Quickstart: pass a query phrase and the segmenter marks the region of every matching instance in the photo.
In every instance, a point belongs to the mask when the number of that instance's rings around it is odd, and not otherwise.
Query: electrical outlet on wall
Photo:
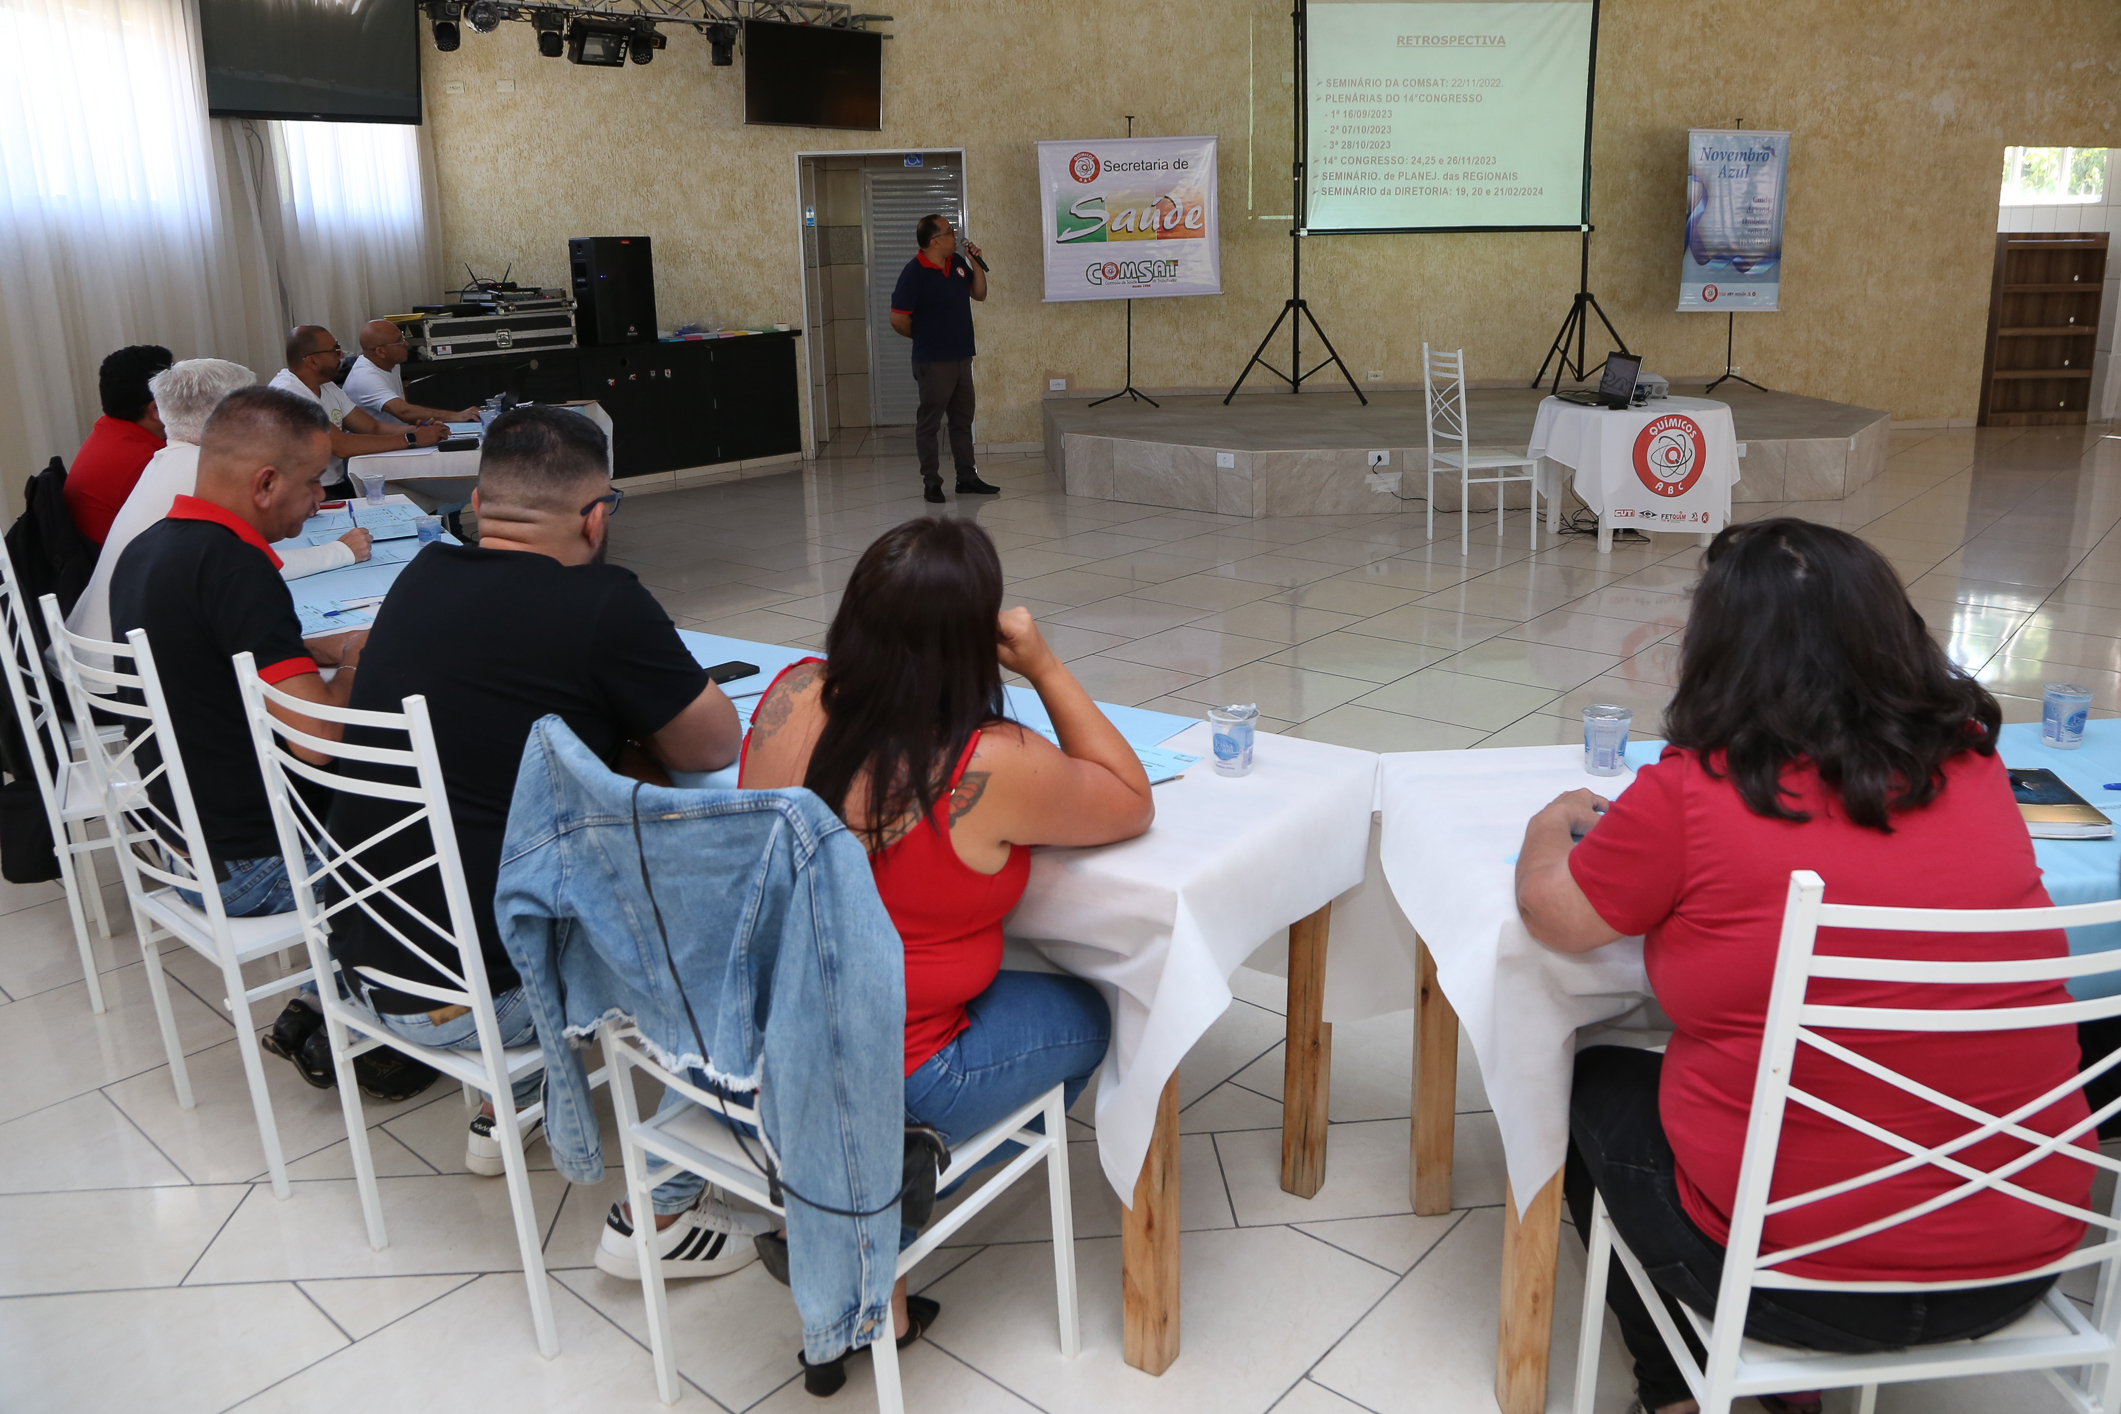
[[[1235,463],[1234,454],[1229,452],[1217,452],[1216,457],[1216,467],[1221,468],[1234,468]]]
[[[1057,392],[1066,391],[1068,387],[1068,380],[1064,377],[1048,378],[1048,388],[1050,392]]]
[[[1367,465],[1374,468],[1391,465],[1391,453],[1387,450],[1370,450],[1367,454]]]
[[[495,80],[495,91],[503,93],[513,93],[516,89],[516,81],[512,78],[504,78]]]
[[[445,93],[451,95],[461,95],[465,93],[467,87],[463,81],[447,81],[445,85]]]
[[[1367,381],[1374,382],[1380,382],[1384,380],[1385,375],[1384,370],[1376,369],[1367,370]]]

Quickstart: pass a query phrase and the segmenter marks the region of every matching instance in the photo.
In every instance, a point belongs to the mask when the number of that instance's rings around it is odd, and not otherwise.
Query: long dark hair
[[[847,794],[866,770],[870,784],[866,826],[858,831],[871,853],[880,848],[887,827],[911,814],[929,822],[954,766],[975,729],[1006,717],[997,649],[1003,575],[993,542],[976,523],[953,518],[921,518],[899,525],[871,544],[858,561],[827,635],[821,702],[826,720],[802,782],[844,819]]]
[[[1758,815],[1796,821],[1810,818],[1787,804],[1780,773],[1793,760],[1808,759],[1854,823],[1890,833],[1889,813],[1927,805],[1943,789],[1942,764],[1963,750],[1994,754],[2001,709],[1986,689],[1951,662],[1927,633],[1891,566],[1876,549],[1846,532],[1793,517],[1730,526],[1711,542],[1685,630],[1678,688],[1664,715],[1668,740],[1694,751],[1713,773],[1715,752],[1748,807]]]

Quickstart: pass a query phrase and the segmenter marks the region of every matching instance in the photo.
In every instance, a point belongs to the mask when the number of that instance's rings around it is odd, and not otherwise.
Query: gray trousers
[[[960,479],[977,473],[972,430],[976,404],[971,360],[913,362],[912,369],[920,395],[914,437],[923,481],[940,484],[938,432],[946,415],[949,423],[951,453]]]

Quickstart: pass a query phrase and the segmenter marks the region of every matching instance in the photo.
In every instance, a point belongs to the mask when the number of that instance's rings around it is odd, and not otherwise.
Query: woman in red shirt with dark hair
[[[2045,907],[2050,903],[1995,743],[2001,710],[1987,691],[1944,657],[1880,553],[1847,532],[1792,518],[1729,527],[1710,545],[1683,641],[1679,685],[1665,715],[1670,745],[1611,806],[1587,790],[1567,793],[1531,820],[1518,866],[1518,900],[1528,931],[1552,948],[1583,952],[1640,933],[1653,991],[1676,1027],[1666,1053],[1593,1046],[1577,1056],[1565,1190],[1579,1233],[1587,1232],[1594,1189],[1665,1297],[1713,1313],[1737,1182],[1790,871],[1818,871],[1832,903],[1972,909]],[[1787,1264],[1783,1271],[1826,1280],[1975,1281],[2036,1267],[2075,1248],[2083,1225],[1990,1190]],[[1859,1353],[1980,1336],[2016,1320],[2052,1285],[2052,1279],[1912,1293],[1775,1290],[1753,1296],[1748,1334],[1805,1348]],[[2078,1037],[2068,1027],[1966,1034],[1848,1032],[1844,1045],[1946,1094],[2000,1115],[2056,1087],[2079,1070]],[[1794,1081],[1831,1103],[1926,1145],[1965,1133],[1966,1122],[1810,1048],[1800,1048]],[[1901,1156],[1802,1105],[1787,1111],[1771,1194],[1787,1197],[1869,1172]],[[1762,1250],[1799,1246],[1895,1213],[1958,1182],[1931,1165],[1767,1218]],[[1992,960],[2065,955],[2063,933],[1900,934],[1822,930],[1819,953]],[[1633,1357],[1642,1406],[1662,1414],[1693,1410],[1695,1402],[1633,1286],[1617,1267],[1606,1296]],[[2055,1155],[2015,1175],[2017,1184],[2073,1204],[2088,1201],[2090,1166]],[[2060,983],[1963,989],[1967,1006],[2026,1006],[2068,1002]],[[1898,987],[1843,982],[1814,984],[1813,1000],[1889,1004]],[[2052,1135],[2088,1116],[2081,1090],[2023,1122]],[[2025,1149],[2000,1136],[1960,1151],[1960,1159],[1989,1170]],[[1765,1397],[1770,1410],[1817,1409],[1817,1394]]]
[[[1024,893],[1034,844],[1089,846],[1131,838],[1147,830],[1154,813],[1147,776],[1134,752],[1044,642],[1027,609],[1002,610],[1001,562],[987,533],[968,519],[911,520],[882,535],[858,560],[827,636],[827,659],[805,659],[786,670],[763,695],[745,744],[739,779],[744,788],[808,787],[864,840],[883,902],[902,938],[906,963],[905,1102],[908,1122],[932,1124],[952,1144],[967,1139],[1060,1083],[1072,1105],[1102,1062],[1111,1036],[1109,1012],[1099,991],[1072,976],[1001,970],[1004,919]],[[1018,672],[1037,691],[1060,739],[1058,747],[1006,717],[1002,671]],[[902,1280],[893,1302],[903,1344],[935,1318],[935,1304],[917,1300],[908,1311]],[[813,1392],[829,1393],[836,1381],[812,1379]]]

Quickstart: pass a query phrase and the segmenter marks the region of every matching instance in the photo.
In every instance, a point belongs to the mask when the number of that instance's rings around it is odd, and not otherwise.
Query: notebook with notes
[[[2092,839],[2113,837],[2114,827],[2108,816],[2087,801],[2048,769],[2009,769],[2012,791],[2033,838],[2041,839]]]

